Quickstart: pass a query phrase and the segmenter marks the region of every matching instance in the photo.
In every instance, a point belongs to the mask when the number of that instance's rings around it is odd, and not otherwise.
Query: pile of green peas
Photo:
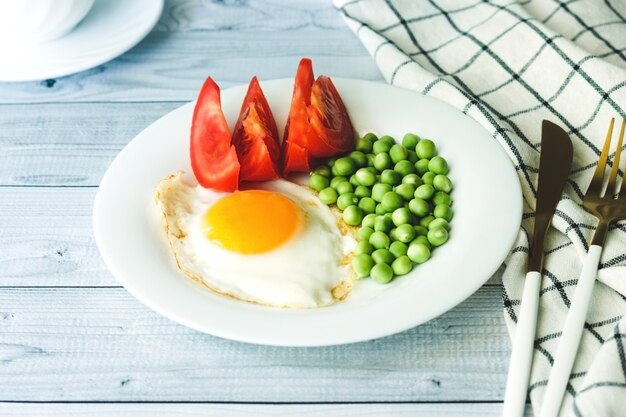
[[[413,269],[414,265],[426,262],[430,257],[433,249],[444,244],[448,239],[450,227],[449,223],[453,216],[451,192],[453,187],[448,175],[449,169],[447,161],[438,154],[434,142],[408,132],[398,144],[393,137],[386,135],[378,137],[373,133],[368,133],[357,140],[355,150],[337,158],[331,158],[311,172],[308,186],[317,191],[321,202],[330,206],[335,204],[342,213],[343,222],[351,226],[360,226],[357,233],[358,243],[352,259],[352,266],[358,278],[370,277],[380,283],[388,283],[396,276],[405,275]]]

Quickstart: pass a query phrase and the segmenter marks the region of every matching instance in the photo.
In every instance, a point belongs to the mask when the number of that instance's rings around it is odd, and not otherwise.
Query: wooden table
[[[292,76],[301,56],[313,57],[317,74],[383,81],[371,58],[328,1],[308,0],[199,1],[169,1],[157,26],[139,45],[115,60],[88,71],[66,77],[35,82],[0,84],[0,416],[183,416],[305,415],[314,416],[367,415],[432,416],[499,416],[511,344],[503,320],[500,273],[467,300],[444,315],[407,332],[369,342],[325,348],[279,348],[238,343],[194,331],[162,317],[140,303],[118,284],[101,260],[93,238],[91,222],[92,202],[101,178],[113,158],[136,134],[162,115],[193,99],[204,78],[210,74],[224,87],[246,83],[254,73],[262,80]]]

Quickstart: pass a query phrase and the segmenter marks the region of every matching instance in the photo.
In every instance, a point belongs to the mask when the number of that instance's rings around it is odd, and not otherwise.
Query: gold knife
[[[564,130],[550,121],[544,120],[542,124],[542,134],[534,231],[530,251],[527,273],[514,337],[504,400],[503,417],[523,417],[532,362],[542,271],[544,252],[544,239],[570,171],[573,153],[572,143]]]

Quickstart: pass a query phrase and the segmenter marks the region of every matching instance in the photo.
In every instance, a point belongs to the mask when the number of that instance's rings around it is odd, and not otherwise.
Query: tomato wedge
[[[232,144],[229,129],[221,107],[220,90],[212,78],[208,77],[201,89],[194,110],[191,129],[190,152],[192,171],[201,186],[221,191],[236,191],[238,187],[240,166],[235,148]]]
[[[286,175],[292,172],[308,171],[310,169],[309,156],[306,144],[309,130],[307,108],[310,103],[311,91],[314,80],[314,75],[312,67],[312,60],[305,58],[300,61],[295,78],[291,104],[283,140],[282,155],[283,174]]]
[[[336,88],[329,77],[319,76],[315,81],[310,58],[304,58],[300,62],[295,78],[293,95],[283,145],[283,175],[293,172],[309,171],[312,160],[316,158],[328,157],[349,151],[353,148],[355,139],[353,127],[344,104]]]
[[[247,93],[242,104],[241,110],[232,135],[232,142],[235,147],[241,168],[239,181],[263,181],[279,178],[278,165],[278,160],[280,156],[280,151],[277,126],[268,103],[259,84],[256,75],[250,82]]]
[[[353,127],[347,111],[338,91],[329,77],[319,76],[313,84],[311,94],[311,104],[308,109],[309,121],[313,131],[308,146],[310,154],[316,157],[326,157],[353,150],[355,138]]]

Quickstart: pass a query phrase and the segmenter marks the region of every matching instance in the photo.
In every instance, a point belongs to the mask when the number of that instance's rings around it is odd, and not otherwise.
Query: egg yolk
[[[281,195],[266,190],[246,190],[231,194],[219,200],[204,215],[204,230],[207,237],[211,240],[218,242],[222,247],[239,253],[252,254],[267,252],[279,246],[288,240],[296,233],[303,221],[303,213],[293,201]]]

